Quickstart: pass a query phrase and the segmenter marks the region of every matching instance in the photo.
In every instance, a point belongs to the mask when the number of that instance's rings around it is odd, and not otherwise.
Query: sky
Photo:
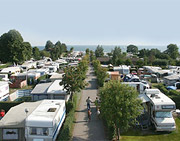
[[[179,45],[180,43],[180,16],[179,18],[180,10],[180,0],[0,0],[0,36],[12,29],[15,29],[20,32],[25,41],[30,42],[32,46],[44,46],[47,40],[50,40],[54,43],[58,41],[71,45],[126,45],[130,44],[141,45],[167,45],[171,43]]]

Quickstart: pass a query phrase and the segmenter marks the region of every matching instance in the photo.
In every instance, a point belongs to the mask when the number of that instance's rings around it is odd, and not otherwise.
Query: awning
[[[148,97],[144,94],[140,94],[138,97],[142,100],[143,103],[149,102],[150,101]]]

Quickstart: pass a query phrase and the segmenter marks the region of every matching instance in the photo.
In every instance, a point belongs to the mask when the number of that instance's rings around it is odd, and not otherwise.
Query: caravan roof
[[[41,104],[30,114],[26,120],[26,124],[27,126],[44,127],[52,127],[53,125],[53,121],[58,112],[58,111],[61,107],[65,105],[65,100],[43,100]]]
[[[175,105],[174,101],[172,101],[169,97],[162,93],[157,89],[147,89],[146,88],[145,93],[152,102],[156,105]]]

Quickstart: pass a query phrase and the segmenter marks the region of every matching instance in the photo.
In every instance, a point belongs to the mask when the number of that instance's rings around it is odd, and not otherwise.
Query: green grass
[[[121,140],[124,141],[179,141],[180,139],[180,118],[178,118],[176,119],[176,123],[177,129],[174,131],[169,133],[165,132],[161,132],[145,131],[129,131],[123,135],[121,136]]]

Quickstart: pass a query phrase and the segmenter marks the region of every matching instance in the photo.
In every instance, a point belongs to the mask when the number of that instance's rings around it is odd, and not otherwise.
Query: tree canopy
[[[30,59],[32,55],[32,48],[29,42],[23,42],[23,39],[21,35],[18,31],[14,30],[10,30],[8,33],[4,33],[0,38],[0,59],[3,63],[12,62],[18,63],[22,63],[26,60]]]
[[[137,54],[138,52],[138,47],[134,45],[128,45],[127,48],[127,52],[134,54]]]
[[[169,55],[172,59],[176,59],[179,55],[178,49],[179,49],[176,44],[170,44],[167,46],[167,50],[163,52]]]
[[[101,111],[102,115],[108,124],[112,124],[112,126],[116,128],[116,135],[119,136],[120,130],[118,129],[121,129],[121,131],[126,131],[129,127],[135,123],[136,119],[141,113],[142,108],[140,99],[138,99],[138,92],[132,87],[131,87],[128,85],[123,84],[118,81],[113,81],[115,80],[111,81],[110,81],[104,85],[105,86],[100,89],[101,105]]]
[[[95,55],[96,57],[100,57],[104,56],[104,51],[103,47],[98,45],[95,51]]]

